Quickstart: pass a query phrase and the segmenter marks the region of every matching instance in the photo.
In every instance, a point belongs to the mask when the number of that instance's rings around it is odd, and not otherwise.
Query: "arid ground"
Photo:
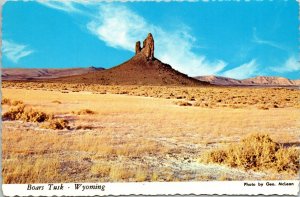
[[[298,175],[285,169],[278,171],[271,169],[260,170],[246,169],[211,163],[202,163],[199,159],[206,152],[238,143],[246,136],[252,133],[266,134],[283,148],[289,148],[293,146],[295,150],[299,150],[300,118],[300,91],[296,89],[274,88],[192,87],[120,86],[110,86],[75,84],[66,84],[23,82],[2,82],[2,115],[20,106],[34,114],[34,118],[27,114],[26,119],[17,112],[10,117],[21,117],[19,118],[3,118],[2,127],[2,170],[4,183],[84,182],[155,181],[181,181],[283,179],[297,179]],[[44,124],[51,119],[66,121],[62,124]],[[46,118],[41,119],[35,118],[43,113]]]

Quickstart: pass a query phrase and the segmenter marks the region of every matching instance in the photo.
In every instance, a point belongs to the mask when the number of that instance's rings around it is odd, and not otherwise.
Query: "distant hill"
[[[16,68],[2,68],[1,72],[2,80],[30,80],[47,79],[51,79],[69,76],[79,75],[95,71],[103,70],[103,68],[89,67],[87,68],[78,68],[58,69],[36,69]]]
[[[291,86],[296,85],[295,82],[286,78],[280,77],[272,77],[262,76],[258,76],[256,77],[243,80],[243,83],[248,84],[252,84],[257,85],[255,84],[264,85],[274,85]]]
[[[208,82],[215,85],[233,86],[238,85],[244,86],[243,85],[247,86],[251,85],[260,86],[299,86],[300,84],[300,80],[291,80],[286,78],[280,77],[279,77],[259,76],[242,80],[240,80],[224,77],[209,75],[211,76],[201,76],[195,77],[197,80]]]
[[[208,76],[202,76],[194,77],[197,79],[201,81],[203,81],[216,85],[241,85],[242,82],[239,80],[231,78],[224,77],[218,76],[210,75]]]
[[[293,80],[294,84],[300,86],[300,79],[296,80]]]
[[[80,75],[67,77],[56,79],[54,80],[56,81],[72,83],[80,83],[80,82],[96,84],[109,85],[156,85],[160,86],[164,85],[185,86],[210,85],[209,83],[200,81],[190,77],[173,69],[170,65],[164,63],[154,57],[154,39],[150,33],[143,43],[143,48],[141,48],[139,40],[136,44],[136,54],[132,58],[125,62],[121,64],[110,69],[88,73],[82,74]]]

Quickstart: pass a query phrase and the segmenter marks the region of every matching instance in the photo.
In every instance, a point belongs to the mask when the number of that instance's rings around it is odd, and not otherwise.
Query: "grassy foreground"
[[[218,165],[203,161],[199,163],[199,158],[203,157],[212,151],[216,151],[220,149],[228,150],[236,144],[237,148],[231,150],[238,152],[243,145],[239,145],[243,138],[253,132],[259,133],[267,141],[275,147],[274,158],[287,155],[280,147],[289,148],[295,146],[294,150],[299,150],[300,115],[299,106],[296,100],[299,96],[299,90],[242,88],[244,89],[208,88],[188,89],[187,96],[183,88],[162,87],[158,92],[157,87],[126,87],[115,90],[108,86],[98,87],[101,91],[62,90],[58,88],[45,88],[47,84],[35,90],[24,87],[13,86],[5,84],[2,90],[3,121],[2,132],[3,177],[4,183],[80,182],[123,181],[193,181],[216,180],[283,179],[297,179],[297,173],[289,168],[277,169],[264,167],[249,168],[250,162],[246,162],[241,169],[238,164],[226,166],[226,162],[216,162],[224,165]],[[266,105],[270,105],[269,100],[278,103],[278,107],[271,107],[267,109],[259,107],[263,102],[259,99],[267,99]],[[258,104],[251,104],[249,98],[258,98]],[[201,98],[205,104],[211,100],[211,106],[201,105]],[[179,101],[191,103],[191,105],[178,104]],[[161,97],[156,95],[169,95],[170,98]],[[266,157],[272,157],[273,153],[266,153]],[[145,93],[136,95],[142,88]],[[194,96],[191,92],[198,92],[199,96]],[[234,99],[238,107],[232,107]],[[223,159],[225,161],[231,155],[227,154]],[[298,153],[298,157],[291,157],[294,161],[300,158]],[[222,96],[220,92],[224,92],[227,97]],[[219,97],[220,103],[215,97]],[[204,92],[202,96],[199,92]]]

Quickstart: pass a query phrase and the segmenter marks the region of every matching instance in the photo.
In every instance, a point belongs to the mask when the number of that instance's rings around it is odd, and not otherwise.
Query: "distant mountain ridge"
[[[24,81],[29,80],[48,79],[52,79],[69,76],[79,75],[100,70],[104,70],[104,68],[98,68],[91,66],[92,67],[82,68],[74,68],[52,69],[32,68],[34,69],[26,68],[2,68],[1,70],[1,74],[2,80],[19,80]]]
[[[248,86],[252,85],[261,86],[300,86],[300,79],[296,80],[292,80],[282,77],[263,76],[259,76],[242,80],[218,76],[210,75],[208,76],[199,76],[194,78],[199,79],[197,80],[208,82],[215,85],[232,86],[239,85],[244,86],[242,85]]]
[[[262,76],[258,76],[256,77],[243,80],[244,83],[248,84],[252,84],[269,85],[286,85],[288,86],[297,85],[295,81],[286,78],[280,77],[272,77]]]

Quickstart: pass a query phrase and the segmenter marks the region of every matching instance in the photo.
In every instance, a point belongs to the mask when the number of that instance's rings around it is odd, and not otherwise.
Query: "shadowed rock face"
[[[141,52],[141,45],[140,41],[137,41],[136,44],[135,50],[135,54],[139,54],[137,53]]]
[[[140,43],[140,41],[136,42],[136,49],[135,47],[136,54],[140,53],[141,52],[145,57],[146,55],[147,60],[153,60],[154,58],[154,41],[153,37],[151,33],[149,33],[147,37],[143,42],[143,48],[141,48]]]

